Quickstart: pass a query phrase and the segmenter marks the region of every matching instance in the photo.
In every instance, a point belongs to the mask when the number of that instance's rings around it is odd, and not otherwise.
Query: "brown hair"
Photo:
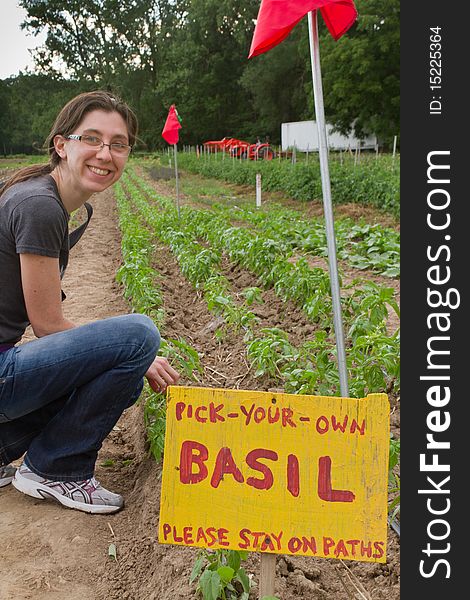
[[[8,180],[0,191],[0,195],[13,185],[22,181],[50,173],[58,166],[61,160],[54,147],[53,140],[56,135],[66,136],[72,133],[79,125],[88,113],[95,110],[102,110],[108,112],[118,112],[126,123],[129,137],[129,143],[132,147],[136,141],[138,125],[136,116],[129,106],[116,96],[106,91],[98,90],[82,93],[70,100],[60,111],[46,140],[45,145],[49,154],[49,163],[42,165],[34,165],[21,169]]]

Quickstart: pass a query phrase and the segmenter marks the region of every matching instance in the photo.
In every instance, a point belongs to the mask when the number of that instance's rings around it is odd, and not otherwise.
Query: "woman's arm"
[[[62,310],[61,293],[61,285],[59,271],[59,259],[32,254],[20,254],[20,258],[22,285],[28,317],[35,335],[39,338],[57,332],[75,327],[74,323],[64,318]]]

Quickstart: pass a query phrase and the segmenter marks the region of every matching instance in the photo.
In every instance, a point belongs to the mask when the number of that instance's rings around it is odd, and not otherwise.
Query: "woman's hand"
[[[157,356],[149,368],[145,376],[154,392],[161,393],[165,392],[168,385],[174,385],[178,383],[180,376],[178,372],[174,369],[171,366],[166,358]]]

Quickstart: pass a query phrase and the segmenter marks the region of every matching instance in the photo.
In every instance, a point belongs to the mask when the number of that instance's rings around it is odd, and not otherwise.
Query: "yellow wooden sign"
[[[159,542],[210,548],[220,548],[376,562],[386,562],[388,453],[389,445],[389,404],[386,394],[373,394],[363,399],[310,396],[221,389],[171,386],[168,391],[167,418],[159,531]]]

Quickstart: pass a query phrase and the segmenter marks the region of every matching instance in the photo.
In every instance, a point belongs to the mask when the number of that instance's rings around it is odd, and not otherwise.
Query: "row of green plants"
[[[230,282],[222,275],[220,266],[221,258],[221,253],[214,249],[203,246],[195,239],[185,222],[180,220],[172,203],[169,199],[159,198],[159,209],[149,203],[141,188],[126,174],[122,177],[128,193],[137,212],[150,229],[153,235],[158,237],[163,243],[167,244],[177,260],[183,275],[197,290],[203,293],[209,309],[216,314],[223,317],[228,326],[242,329],[249,338],[251,334],[256,317],[248,308],[253,301],[256,290],[252,289],[242,290],[236,302],[230,291]]]
[[[193,215],[188,212],[188,218],[179,220],[172,203],[167,199],[158,197],[158,209],[150,205],[147,198],[146,207],[147,216],[151,214],[160,216],[160,224],[170,238],[174,234],[173,247],[180,250],[180,254],[189,260],[180,262],[188,277],[198,289],[202,289],[201,282],[213,281],[215,285],[214,292],[226,290],[225,283],[218,278],[217,267],[220,261],[220,254],[216,252],[208,253],[208,247],[204,248],[194,240],[194,233],[186,226],[188,220],[192,223]],[[251,581],[239,563],[243,557],[237,552],[219,550],[215,552],[201,551],[191,574],[191,582],[198,580],[197,588],[205,600],[237,598],[248,600]],[[254,319],[240,320],[231,323],[244,328],[245,336],[249,338],[249,355],[254,365],[258,362],[258,374],[282,372],[277,361],[281,358],[280,364],[290,354],[296,361],[299,356],[289,343],[285,333],[274,328],[264,331],[264,338],[254,338],[247,335],[252,329]],[[260,299],[260,290],[256,288],[248,288],[243,291],[247,306]],[[141,221],[133,214],[133,219],[144,241],[143,248],[149,248],[150,232],[142,226]],[[138,188],[128,180],[126,186],[134,201],[137,196],[141,210],[144,206],[143,197]],[[222,295],[223,300],[218,307],[233,304],[229,295]],[[324,361],[331,365],[331,353],[325,348]],[[189,240],[189,245],[193,250],[185,249],[182,240]],[[270,362],[269,353],[274,350],[275,356]],[[139,237],[134,231],[130,236],[134,240]],[[230,309],[224,316],[230,320]],[[250,312],[244,309],[241,314]],[[217,303],[210,308],[217,308]],[[199,279],[197,273],[203,274]],[[269,359],[263,361],[262,356]],[[185,226],[180,225],[185,220]]]
[[[327,257],[327,244],[324,220],[318,218],[302,219],[297,211],[278,205],[258,208],[231,206],[216,204],[212,207],[218,214],[226,216],[233,221],[246,221],[266,237],[285,244],[293,250],[297,250],[316,256]],[[337,255],[338,259],[347,261],[353,268],[372,270],[389,277],[398,277],[400,273],[400,233],[392,229],[384,227],[379,224],[357,223],[349,218],[342,218],[335,221],[335,234]]]
[[[242,307],[245,329],[249,330],[248,354],[258,374],[281,378],[287,391],[293,393],[338,393],[338,372],[333,357],[336,351],[331,335],[332,325],[332,311],[328,273],[320,268],[310,268],[304,257],[292,262],[290,252],[286,246],[247,229],[228,226],[226,220],[213,211],[196,210],[185,206],[181,211],[181,220],[177,216],[172,201],[157,195],[148,184],[134,175],[132,192],[152,229],[175,250],[177,244],[181,247],[176,250],[179,257],[193,253],[197,260],[189,261],[189,265],[182,267],[183,272],[195,271],[199,280],[195,287],[215,281],[213,273],[209,278],[209,268],[216,268],[223,252],[227,254],[231,260],[255,274],[265,287],[272,287],[283,301],[292,300],[302,307],[306,314],[318,326],[314,338],[304,343],[301,348],[294,348],[288,340],[287,334],[274,327],[262,330],[264,341],[250,339],[253,329],[246,326],[257,321]],[[353,394],[359,396],[378,389],[390,391],[399,389],[399,331],[389,336],[386,331],[387,306],[400,313],[393,296],[393,290],[367,281],[360,285],[355,281],[349,285],[344,299],[343,314],[349,342],[348,362]],[[213,297],[217,298],[217,289],[223,293],[229,284],[225,281],[218,287],[216,283]],[[149,203],[148,198],[158,203],[158,210]]]
[[[211,304],[210,300],[213,290],[204,287],[209,281],[220,281],[224,290],[227,281],[217,272],[221,257],[214,253],[209,260],[199,260],[206,250],[194,241],[190,231],[177,217],[172,203],[166,198],[158,198],[158,206],[152,206],[133,182],[127,179],[126,187],[136,207],[150,224],[157,229],[156,234],[163,228],[184,272],[196,288],[204,290],[208,306],[213,310],[222,307],[225,319],[235,326],[243,327],[248,344],[247,353],[253,366],[257,367],[257,375],[269,374],[274,377],[278,375],[285,380],[284,366],[295,363],[299,366],[293,376],[304,370],[301,355],[289,342],[287,334],[280,329],[274,328],[262,330],[261,337],[254,337],[252,327],[254,319],[230,321],[233,309],[225,310],[234,303],[228,295],[223,296],[224,301],[219,307]],[[238,552],[219,550],[212,552],[203,550],[199,553],[190,578],[190,582],[198,581],[197,588],[205,600],[210,600],[238,598],[248,600],[251,582],[240,563],[241,558]],[[317,369],[321,363],[327,369],[332,367],[330,348],[326,345],[323,353],[319,354]],[[248,288],[244,293],[247,304],[259,300],[260,292],[259,288]],[[308,342],[300,349],[305,353],[304,358],[311,355]],[[390,456],[397,456],[393,451],[395,446],[391,439]],[[179,228],[175,243],[173,225]],[[396,507],[396,493],[392,502]],[[245,309],[238,314],[250,312]],[[315,382],[318,386],[318,374]],[[170,223],[173,218],[177,223]],[[393,481],[397,481],[397,474]]]
[[[303,201],[318,200],[322,198],[321,174],[318,158],[313,156],[309,163],[301,162],[293,164],[288,162],[235,160],[223,154],[211,155],[209,160],[202,156],[198,157],[195,153],[180,153],[178,160],[179,167],[184,170],[238,184],[255,186],[257,173],[261,173],[263,189],[269,191],[283,191],[291,198]],[[373,206],[398,218],[400,209],[399,167],[390,156],[381,156],[376,160],[367,160],[355,165],[348,161],[343,162],[331,161],[329,166],[332,198],[333,203],[359,203]],[[169,156],[161,155],[164,164],[168,164]]]
[[[233,261],[255,274],[265,286],[272,287],[278,296],[284,301],[290,300],[298,304],[317,326],[314,339],[306,343],[307,347],[306,356],[315,357],[315,365],[309,361],[293,372],[285,373],[286,391],[300,393],[331,393],[338,390],[338,374],[335,362],[330,359],[336,350],[330,334],[332,329],[332,308],[329,274],[323,268],[311,268],[305,258],[293,259],[283,246],[243,228],[230,227],[224,230],[222,224],[213,220],[212,213],[188,209],[189,221],[193,227],[198,227],[197,235],[208,241],[214,248],[225,251]],[[379,286],[372,282],[359,283],[355,281],[345,287],[346,294],[343,300],[343,317],[347,340],[349,340],[348,357],[352,394],[359,396],[378,388],[390,390],[399,386],[399,331],[390,336],[386,332],[387,305],[399,314],[399,309],[393,297],[393,289]],[[299,357],[289,349],[286,343],[276,343],[273,347],[284,349],[281,361],[285,365],[299,364]]]
[[[20,168],[36,164],[47,162],[48,157],[43,155],[35,155],[31,156],[27,155],[16,155],[5,159],[0,159],[0,179],[8,177],[14,173],[12,172]]]
[[[164,330],[165,316],[161,289],[158,283],[161,276],[152,268],[152,257],[154,250],[152,233],[143,226],[131,207],[120,183],[114,187],[117,202],[119,225],[122,236],[121,242],[122,264],[116,274],[117,281],[123,285],[124,295],[130,302],[134,311],[149,316],[161,331]],[[165,396],[152,390],[146,385],[144,417],[150,452],[158,462],[163,454],[165,431]],[[194,373],[202,371],[198,353],[190,344],[183,339],[162,338],[159,354],[168,357],[187,378],[194,379]]]
[[[184,195],[202,206],[212,207],[220,214],[224,214],[235,222],[246,221],[252,226],[287,244],[303,252],[317,256],[327,256],[326,236],[324,218],[312,216],[306,219],[301,211],[292,209],[270,200],[268,205],[264,203],[259,207],[254,208],[254,193],[248,193],[245,187],[234,188],[219,180],[206,178],[196,174],[184,172],[182,180]],[[335,231],[337,255],[339,259],[348,261],[354,268],[372,270],[388,277],[398,277],[400,272],[399,257],[400,233],[394,229],[377,224],[370,224],[363,219],[357,220],[338,215],[335,219]],[[149,173],[150,177],[170,176],[174,175],[174,171],[168,167],[155,164],[155,160],[144,159],[134,162]]]
[[[159,275],[151,268],[152,242],[152,235],[149,229],[145,227],[138,213],[134,213],[121,184],[116,189],[122,238],[123,266],[118,270],[117,278],[125,287],[125,295],[139,311],[151,316],[161,323],[164,319],[164,314],[161,308],[161,297],[158,286],[155,282]],[[248,557],[248,552],[218,549],[214,552],[204,549],[199,552],[190,576],[190,583],[197,582],[196,591],[200,593],[204,600],[248,600],[252,581],[240,563]],[[218,285],[225,286],[222,276],[218,276],[212,262],[214,257],[204,253],[194,254],[177,241],[185,238],[169,236],[170,241],[180,260],[180,264],[188,279],[199,289],[204,282],[205,293],[209,308],[216,311],[218,307],[224,309],[225,317],[233,326],[246,327],[243,318],[233,321],[233,304],[230,297],[223,295],[223,290],[219,290],[219,300],[216,296]],[[158,460],[162,457],[165,431],[165,405],[164,396],[149,391],[144,409],[144,416],[147,433],[153,455]],[[183,349],[187,357],[198,358],[193,363],[187,362],[183,372],[190,376],[195,369],[200,370],[199,359],[196,352],[185,343]],[[174,360],[175,356],[175,340],[165,340],[162,352]],[[131,182],[127,181],[128,192],[135,200],[137,196]],[[145,210],[145,206],[138,202],[140,208]],[[177,358],[183,358],[180,353]]]
[[[268,205],[264,204],[260,207],[253,208],[253,200],[246,191],[235,191],[217,180],[204,178],[198,175],[185,173],[182,186],[185,194],[195,201],[213,208],[219,215],[223,214],[234,222],[245,221],[255,228],[275,239],[280,240],[301,252],[316,256],[327,257],[327,245],[324,219],[317,217],[304,218],[301,212],[270,201]],[[335,220],[335,232],[337,256],[340,260],[344,260],[357,269],[368,269],[389,277],[398,277],[400,272],[400,233],[392,228],[344,217],[340,215]],[[137,165],[147,170],[152,177],[157,167],[149,166],[149,161],[140,160]],[[167,167],[158,166],[171,172]]]

